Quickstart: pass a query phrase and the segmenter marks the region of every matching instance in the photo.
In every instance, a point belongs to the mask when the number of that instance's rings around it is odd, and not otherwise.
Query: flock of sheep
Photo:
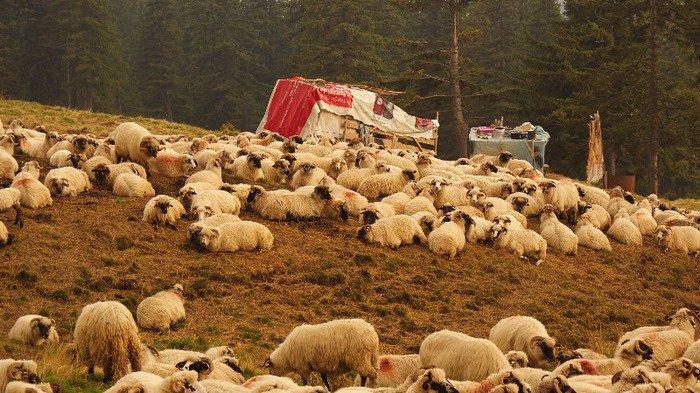
[[[265,225],[251,221],[241,221],[238,215],[243,208],[269,220],[311,220],[323,217],[346,220],[351,216],[359,219],[358,239],[394,248],[417,242],[426,245],[433,253],[453,258],[469,243],[489,243],[539,265],[550,249],[576,256],[579,245],[597,250],[611,250],[610,238],[629,245],[642,245],[643,235],[655,235],[662,247],[697,255],[700,250],[700,212],[665,209],[654,194],[638,202],[618,187],[609,192],[579,182],[546,178],[526,161],[514,159],[510,152],[445,162],[427,153],[383,149],[380,145],[365,146],[359,141],[331,143],[326,137],[318,142],[287,139],[273,133],[242,133],[235,137],[207,136],[190,140],[182,136],[154,135],[136,123],[122,123],[106,138],[84,135],[61,135],[41,129],[26,129],[16,120],[0,133],[0,181],[10,182],[10,187],[0,190],[0,211],[16,210],[15,224],[23,225],[21,207],[35,209],[50,205],[56,196],[75,196],[99,183],[110,187],[115,195],[130,197],[153,197],[146,203],[142,219],[154,225],[176,229],[175,223],[184,216],[197,217],[188,230],[192,241],[211,251],[269,250],[275,238]],[[175,196],[156,195],[147,175],[155,173],[169,177],[186,177],[185,184]],[[47,173],[42,184],[39,179],[41,166],[35,161],[25,162],[21,169],[13,154],[21,150],[32,158],[46,158],[54,168]],[[227,170],[244,182],[237,184],[224,183],[221,170]],[[5,245],[12,239],[5,225],[0,222],[0,242]],[[252,184],[260,180],[286,187],[272,191]],[[528,229],[528,217],[540,217],[539,233]]]

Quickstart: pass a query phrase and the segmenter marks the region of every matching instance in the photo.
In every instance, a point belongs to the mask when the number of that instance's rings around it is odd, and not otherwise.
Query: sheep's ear
[[[54,319],[50,319],[51,325],[51,326],[55,327],[56,325],[56,323]]]
[[[544,337],[542,336],[534,336],[530,341],[530,348],[534,348],[539,345],[544,341]],[[505,231],[505,228],[504,229]]]
[[[619,382],[622,372],[623,371],[621,371],[619,372],[618,372],[612,376],[612,384],[615,384],[618,380]]]
[[[41,320],[40,316],[35,318],[33,318],[30,322],[30,327],[33,328],[38,326]]]

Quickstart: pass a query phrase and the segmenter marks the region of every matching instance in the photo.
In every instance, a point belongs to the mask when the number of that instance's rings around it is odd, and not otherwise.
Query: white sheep
[[[375,222],[379,219],[388,217],[396,215],[396,211],[395,211],[393,206],[389,204],[381,202],[373,202],[366,205],[360,212],[358,218],[361,225],[373,224]]]
[[[199,221],[195,222],[191,224],[188,228],[188,234],[191,241],[197,242],[198,236],[202,229],[206,226],[218,226],[224,223],[234,222],[238,222],[243,221],[237,216],[232,214],[226,213],[218,213]]]
[[[433,365],[444,370],[448,378],[463,381],[480,381],[492,374],[510,368],[506,358],[494,343],[488,340],[471,337],[462,333],[444,330],[429,334],[421,344],[419,352],[421,363],[425,365]]]
[[[547,242],[548,248],[553,248],[569,255],[577,255],[578,247],[578,238],[574,232],[568,227],[559,221],[555,214],[551,205],[548,204],[544,206],[543,212],[540,217],[540,234]]]
[[[55,328],[55,320],[38,315],[23,315],[25,316],[19,317],[9,332],[7,337],[18,341],[36,346],[43,344],[45,342],[55,342],[59,341],[59,336]]]
[[[219,159],[223,166],[223,167],[227,167],[232,164],[234,160],[234,156],[237,152],[236,148],[232,146],[226,146],[218,150],[213,150],[209,148],[201,151],[195,154],[194,157],[197,163],[197,169],[204,169],[209,161],[213,159]]]
[[[115,195],[127,197],[151,197],[155,196],[155,191],[150,183],[145,179],[133,173],[123,173],[118,175],[114,181],[113,188],[113,192]]]
[[[261,162],[265,157],[258,153],[252,153],[240,156],[235,159],[229,168],[234,176],[239,177],[249,182],[254,182],[264,178],[264,174],[261,168]]]
[[[434,205],[435,199],[435,191],[431,188],[426,188],[417,196],[406,203],[404,207],[404,214],[409,215],[422,211],[426,211],[431,213],[437,217],[438,213]]]
[[[197,168],[197,164],[192,155],[180,153],[167,148],[158,152],[156,157],[150,158],[147,162],[147,166],[150,173],[155,174],[160,174],[167,177],[175,177],[186,176],[191,171]]]
[[[130,366],[132,371],[139,371],[141,366],[140,361],[140,352],[141,344],[138,334],[138,328],[130,311],[121,303],[113,301],[91,303],[85,306],[76,320],[74,331],[74,341],[78,360],[86,364],[90,374],[94,374],[94,365],[103,369],[105,382],[114,378],[120,378],[128,372]]]
[[[264,174],[264,178],[268,181],[281,184],[286,182],[289,177],[291,173],[291,164],[288,160],[283,158],[275,161],[271,159],[267,158],[261,161],[261,168]]]
[[[139,176],[147,180],[147,174],[145,168],[137,163],[129,162],[123,162],[123,163],[107,165],[106,168],[100,165],[93,169],[94,173],[98,171],[102,172],[99,176],[105,179],[104,183],[112,187],[118,176],[124,173],[131,173]],[[96,177],[99,175],[95,173]]]
[[[8,245],[12,244],[13,240],[13,239],[12,235],[8,232],[7,228],[4,223],[0,220],[0,248],[5,246]]]
[[[420,356],[417,354],[411,354],[407,355],[379,355],[379,366],[376,384],[379,387],[396,387],[400,385],[413,373],[418,369],[423,367],[420,361]],[[357,386],[361,386],[361,377],[358,375],[353,383]]]
[[[248,251],[258,250],[261,251],[271,249],[274,241],[274,237],[268,228],[261,224],[250,221],[235,222],[225,223],[215,227],[211,227],[207,226],[203,227],[199,233],[199,243],[205,248],[210,251],[226,251],[233,252],[241,250]]]
[[[228,213],[238,215],[240,212],[241,205],[238,197],[224,190],[203,190],[194,195],[192,199],[190,210],[196,214],[197,214],[198,220],[200,220],[218,213]]]
[[[575,221],[578,209],[578,204],[580,200],[579,192],[575,184],[569,180],[562,180],[558,181],[547,179],[542,181],[539,185],[542,190],[545,202],[552,205],[555,212],[563,218],[567,218],[569,222],[573,223]]]
[[[579,245],[585,247],[595,250],[603,250],[612,251],[609,239],[602,231],[594,226],[590,217],[583,216],[579,217],[574,233],[577,235]]]
[[[46,153],[46,157],[51,158],[53,154],[60,150],[67,150],[71,153],[89,155],[87,154],[91,154],[91,143],[95,142],[89,137],[85,135],[70,135],[68,136],[64,136],[63,140],[58,142],[51,147]]]
[[[622,335],[618,340],[616,347],[616,352],[623,343],[641,335],[649,333],[655,333],[671,329],[679,325],[681,320],[692,318],[695,318],[695,322],[697,322],[698,318],[696,313],[685,307],[682,307],[666,316],[666,320],[669,321],[669,325],[663,326],[644,326],[637,328]]]
[[[311,161],[303,160],[299,165],[291,180],[290,185],[294,190],[304,186],[318,186],[322,179],[326,177],[326,173],[323,169],[319,168]]]
[[[21,191],[16,188],[10,187],[8,188],[0,189],[0,213],[3,212],[8,211],[11,209],[15,210],[15,218],[14,223],[15,225],[19,224],[22,228],[24,224],[23,219],[23,214],[21,208]]]
[[[192,199],[197,193],[206,190],[215,190],[218,188],[210,183],[206,182],[196,182],[187,184],[180,188],[177,194],[177,199],[183,206],[186,210],[190,210]]]
[[[36,362],[29,360],[2,359],[0,362],[0,392],[6,392],[6,386],[12,381],[20,381],[34,384],[41,383],[41,380],[37,374],[37,366]]]
[[[21,381],[10,381],[5,388],[4,393],[55,393],[50,383],[41,383],[37,384],[29,383]]]
[[[660,225],[656,230],[657,241],[666,253],[669,249],[681,251],[687,254],[700,254],[700,230],[697,229],[691,226],[680,226],[668,227],[664,225]]]
[[[365,225],[357,229],[357,238],[368,243],[377,243],[382,246],[387,246],[396,249],[401,246],[415,243],[426,244],[427,240],[425,234],[417,221],[407,215],[397,215],[379,219],[373,225]]]
[[[178,371],[165,378],[160,377],[156,375],[144,372],[134,372],[126,375],[103,393],[204,393],[208,392],[199,381],[197,372],[193,371]]]
[[[389,167],[382,163],[378,163],[371,168],[360,168],[350,169],[337,176],[337,184],[349,189],[357,191],[360,184],[368,177],[375,174],[385,173],[390,171]]]
[[[430,233],[427,238],[430,251],[439,255],[445,255],[452,259],[463,250],[466,244],[466,232],[472,222],[471,217],[461,210],[456,210],[450,214],[450,221],[444,223]]]
[[[651,359],[658,364],[663,364],[670,360],[683,356],[684,352],[693,344],[694,340],[695,328],[697,321],[695,314],[680,315],[669,324],[669,329],[657,332],[646,333],[637,337],[652,349]],[[616,356],[624,347],[624,343],[616,353]]]
[[[108,166],[114,163],[107,158],[102,156],[93,156],[93,157],[84,162],[81,169],[88,174],[88,177],[91,182],[101,183],[105,183],[110,171]]]
[[[75,197],[78,193],[90,191],[93,188],[86,173],[78,169],[71,167],[55,168],[48,172],[44,180],[44,184],[50,191],[53,196],[68,196]]]
[[[446,184],[442,181],[433,181],[430,186],[435,192],[435,206],[436,208],[450,203],[453,206],[470,205],[471,202],[468,194],[470,190],[462,186]]]
[[[357,217],[363,209],[367,207],[369,203],[367,199],[357,192],[336,184],[329,187],[333,199],[341,200],[345,202],[345,206],[349,215]]]
[[[13,156],[14,146],[14,139],[10,135],[6,135],[0,139],[0,180],[6,179],[8,180],[12,180],[15,174],[19,169],[19,166],[16,160]]]
[[[118,162],[126,160],[130,160],[141,165],[146,165],[149,158],[156,158],[157,154],[161,147],[158,139],[154,136],[145,128],[133,122],[126,122],[118,125],[110,135],[114,142],[115,154]]]
[[[369,378],[369,387],[375,386],[378,370],[378,357],[379,339],[373,326],[361,319],[345,319],[332,321],[316,325],[305,325],[297,326],[271,354],[266,363],[272,375],[284,375],[290,372],[296,372],[301,376],[305,385],[312,371],[319,372],[325,385],[330,389],[326,375],[355,371],[361,376],[363,387]]]
[[[85,161],[87,160],[86,156],[82,154],[73,153],[67,150],[58,150],[51,156],[49,161],[50,165],[58,168],[63,167],[72,167],[80,169]]]
[[[651,207],[649,201],[645,199],[639,202],[639,209],[630,215],[629,214],[629,219],[639,230],[642,235],[653,235],[657,227],[657,224],[653,216],[651,211]]]
[[[585,374],[592,375],[611,375],[631,367],[631,365],[642,360],[646,360],[651,359],[653,351],[641,338],[636,338],[623,344],[613,358],[607,359],[592,360],[586,359],[573,359],[566,362],[558,367],[567,367],[571,365],[575,365],[581,369]]]
[[[608,229],[611,223],[611,216],[603,206],[596,204],[592,204],[584,202],[579,202],[579,219],[583,217],[587,217],[590,221],[593,226],[600,230],[604,230]]]
[[[232,356],[223,356],[213,361],[213,367],[208,379],[216,379],[233,383],[241,386],[245,381],[243,376],[243,372],[239,366],[239,360]]]
[[[416,170],[407,169],[396,173],[392,172],[372,175],[363,180],[359,185],[357,189],[358,192],[371,200],[377,200],[403,190],[407,183],[416,180]]]
[[[31,157],[40,158],[47,158],[47,153],[49,149],[61,140],[61,138],[59,134],[55,132],[50,132],[45,134],[43,138],[40,138],[40,143],[33,143],[30,148],[26,151]],[[1,133],[0,131],[0,136],[2,136]]]
[[[222,174],[222,169],[223,163],[218,159],[213,159],[208,162],[204,170],[198,172],[191,175],[186,179],[185,184],[198,183],[202,182],[209,183],[218,188],[223,185]]]
[[[172,325],[185,319],[186,315],[184,304],[184,291],[181,284],[175,284],[171,289],[158,292],[140,302],[136,311],[136,318],[138,326],[144,329],[167,330]]]
[[[174,223],[186,213],[184,206],[176,199],[166,195],[158,195],[147,202],[144,209],[142,221],[152,224],[155,231],[157,227],[161,225],[166,226],[174,230],[178,230]]]
[[[480,217],[473,215],[469,215],[472,221],[471,225],[467,229],[466,236],[466,240],[471,243],[485,243],[491,241],[491,237],[490,230],[493,225],[493,222]]]
[[[261,216],[266,219],[279,221],[302,220],[308,220],[319,219],[327,201],[332,199],[328,186],[316,186],[310,196],[296,193],[284,194],[274,194],[269,198],[260,212]]]
[[[535,198],[523,192],[516,192],[507,196],[505,200],[512,205],[512,208],[516,211],[527,217],[538,216],[541,212],[542,207]]]
[[[600,188],[576,182],[575,185],[580,191],[579,195],[584,194],[581,197],[582,201],[591,204],[596,204],[601,206],[605,209],[607,209],[610,199],[610,195],[606,192]]]
[[[542,236],[531,230],[523,229],[509,229],[499,225],[495,225],[490,230],[492,239],[496,248],[500,248],[517,256],[522,259],[534,259],[536,267],[543,261],[546,256],[547,246],[547,242]]]
[[[536,366],[540,366],[547,361],[554,361],[554,351],[557,344],[556,339],[550,336],[542,323],[536,319],[531,317],[518,315],[503,319],[491,328],[489,335],[489,339],[496,344],[501,351],[505,353],[512,350],[524,352],[527,356],[528,361],[532,363]]]
[[[638,228],[629,220],[629,214],[626,209],[620,209],[616,215],[610,228],[608,229],[607,234],[621,243],[631,245],[638,246],[642,246],[642,235]]]

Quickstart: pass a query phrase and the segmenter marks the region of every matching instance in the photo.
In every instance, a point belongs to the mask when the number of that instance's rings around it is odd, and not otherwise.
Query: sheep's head
[[[166,215],[168,211],[169,208],[174,207],[170,201],[168,200],[164,200],[157,203],[156,202],[156,207],[160,212],[161,214]]]
[[[196,169],[197,165],[197,163],[195,159],[189,154],[184,154],[182,158],[182,168],[185,172]]]
[[[104,183],[111,172],[110,168],[105,164],[104,163],[100,163],[93,168],[92,171],[98,183]]]
[[[331,162],[331,168],[330,166],[331,171],[336,173],[340,173],[346,169],[347,169],[347,164],[345,160],[341,157],[334,157]]]
[[[589,203],[582,201],[581,200],[578,204],[578,214],[580,215],[584,214],[587,211],[591,209],[592,209],[592,205]]]
[[[6,371],[6,381],[20,381],[35,384],[41,383],[41,379],[36,372],[37,366],[35,362],[30,360],[25,360],[23,361],[16,361],[7,366]]]
[[[210,217],[215,214],[214,213],[212,206],[208,204],[203,204],[205,205],[200,205],[196,207],[195,211],[197,214],[198,220],[202,220],[206,218]]]
[[[297,143],[292,139],[288,139],[283,142],[282,147],[282,151],[283,151],[287,153],[295,153],[297,149]]]
[[[617,197],[624,198],[625,194],[624,190],[619,186],[615,186],[610,192],[610,197]]]
[[[30,327],[32,331],[38,333],[39,336],[45,339],[48,339],[50,332],[51,328],[55,325],[55,320],[44,317],[35,317],[30,322]]]
[[[357,231],[357,238],[360,240],[364,241],[367,239],[367,235],[372,232],[372,226],[370,225],[364,225],[360,227],[359,227]]]
[[[472,224],[472,220],[471,218],[465,211],[461,210],[455,210],[451,215],[451,221],[455,222],[455,223],[463,225],[465,229],[466,228],[468,227]]]
[[[314,187],[314,195],[316,195],[321,199],[326,200],[330,200],[331,198],[330,190],[329,190],[328,186],[319,186],[321,185]]]
[[[348,211],[347,209],[347,205],[345,201],[339,201],[335,204],[334,208],[338,213],[341,218],[342,221],[347,221],[349,217]]]
[[[441,213],[443,215],[448,215],[455,210],[455,208],[452,204],[448,203],[444,204],[438,209]]]
[[[254,154],[249,154],[247,158],[248,165],[252,165],[252,167],[259,169],[261,168],[261,161],[260,157]]]
[[[44,140],[51,146],[52,146],[56,143],[61,140],[61,139],[58,133],[54,132],[50,132],[45,135]]]
[[[542,209],[542,213],[545,214],[549,214],[554,212],[554,209],[552,205],[550,204],[545,204]]]
[[[180,371],[182,372],[177,372],[166,378],[160,383],[170,388],[162,388],[158,391],[166,391],[174,393],[206,393],[206,389],[198,382],[198,373],[193,371]]]
[[[615,354],[615,356],[624,359],[633,361],[646,360],[650,360],[654,352],[652,348],[647,345],[641,338],[636,338],[631,341],[627,340],[623,341],[623,342],[618,350]]]
[[[491,236],[491,238],[494,242],[500,238],[505,235],[508,231],[508,229],[498,224],[494,224],[489,231]]]
[[[678,378],[685,379],[690,378],[691,376],[697,379],[700,374],[700,369],[694,366],[693,360],[683,357],[682,357],[669,362],[664,367],[662,372],[666,373]]]
[[[514,209],[520,213],[524,210],[524,207],[528,205],[529,201],[527,197],[521,196],[516,196],[512,198],[511,203]]]
[[[213,367],[213,363],[207,356],[201,356],[196,359],[190,359],[182,361],[176,364],[175,367],[180,370],[184,370],[195,371],[198,375],[198,379],[205,379],[210,374]]]
[[[84,154],[80,154],[72,153],[74,154],[70,154],[69,159],[71,163],[72,167],[73,167],[77,169],[81,168],[83,163],[86,161],[86,157]]]
[[[291,165],[289,161],[285,159],[279,159],[273,164],[273,168],[280,172],[285,176],[289,176],[291,172]]]
[[[543,193],[548,193],[552,190],[557,187],[555,183],[551,181],[545,181],[541,183],[540,184],[540,188],[542,189]]]
[[[443,370],[436,368],[428,368],[408,390],[415,392],[419,390],[415,388],[419,386],[421,391],[426,393],[430,392],[439,393],[458,393],[457,389],[446,378]]]
[[[402,173],[408,180],[412,181],[416,180],[416,171],[411,169],[406,169],[402,171]]]
[[[54,190],[54,194],[57,195],[63,195],[63,192],[65,188],[69,187],[69,183],[67,179],[63,178],[52,178],[49,182],[49,189]]]
[[[160,150],[160,143],[156,137],[152,136],[146,136],[141,139],[139,146],[141,153],[147,156],[155,158]]]
[[[74,147],[76,152],[84,152],[87,148],[90,141],[91,140],[87,137],[83,135],[79,135],[74,137],[71,141],[71,143]]]
[[[535,336],[530,341],[529,347],[533,349],[539,347],[546,359],[550,360],[554,360],[555,356],[555,348],[557,344],[555,339],[551,337]]]
[[[254,202],[258,197],[264,195],[265,193],[265,189],[258,185],[252,185],[250,189],[248,195],[246,199],[247,202],[250,203]]]
[[[218,242],[221,232],[218,227],[205,227],[200,230],[199,235],[199,242],[202,246],[206,248]]]
[[[299,169],[305,174],[307,174],[315,169],[316,167],[314,164],[308,161],[305,161],[300,164]]]
[[[490,172],[494,173],[498,172],[498,168],[491,163],[489,162],[487,162],[482,164],[480,169],[485,173],[487,174]]]
[[[470,165],[472,164],[471,160],[470,160],[466,158],[459,158],[459,159],[455,161],[455,166],[462,165]]]
[[[586,194],[584,190],[577,184],[576,183],[576,187],[578,192],[579,197],[581,198],[585,197]]]
[[[503,164],[505,164],[507,163],[514,158],[513,154],[507,151],[503,151],[499,153],[498,158],[499,162]]]
[[[206,140],[199,138],[193,138],[192,142],[191,143],[190,150],[193,154],[199,152],[203,150],[208,146],[208,142]]]
[[[430,155],[424,153],[420,153],[416,158],[416,164],[418,165],[427,166],[431,164],[431,159]]]
[[[541,382],[537,386],[536,390],[541,393],[576,393],[569,385],[567,380],[565,376],[559,375],[553,376],[549,375],[542,378]]]
[[[630,203],[635,204],[636,202],[633,195],[629,192],[625,192],[624,197],[625,200]]]

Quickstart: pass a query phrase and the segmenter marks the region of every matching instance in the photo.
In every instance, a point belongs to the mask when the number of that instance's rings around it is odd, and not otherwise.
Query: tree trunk
[[[70,63],[67,62],[66,67],[66,86],[65,90],[66,96],[66,104],[68,108],[72,107],[71,83],[70,68]]]
[[[658,151],[659,147],[658,134],[658,100],[659,94],[658,71],[657,46],[656,42],[657,28],[657,5],[656,0],[650,0],[649,52],[649,97],[649,109],[648,113],[649,117],[649,180],[649,193],[658,194]]]
[[[467,143],[468,133],[462,110],[462,106],[460,82],[459,61],[458,34],[458,20],[459,8],[456,0],[450,0],[450,8],[451,36],[449,48],[450,58],[449,74],[450,88],[450,93],[452,97],[452,110],[454,121],[454,129],[452,137],[455,148],[455,153],[460,157],[467,157]]]
[[[166,99],[165,105],[166,107],[166,119],[170,122],[174,122],[173,117],[172,104],[170,99],[170,95],[166,93],[165,97]]]

